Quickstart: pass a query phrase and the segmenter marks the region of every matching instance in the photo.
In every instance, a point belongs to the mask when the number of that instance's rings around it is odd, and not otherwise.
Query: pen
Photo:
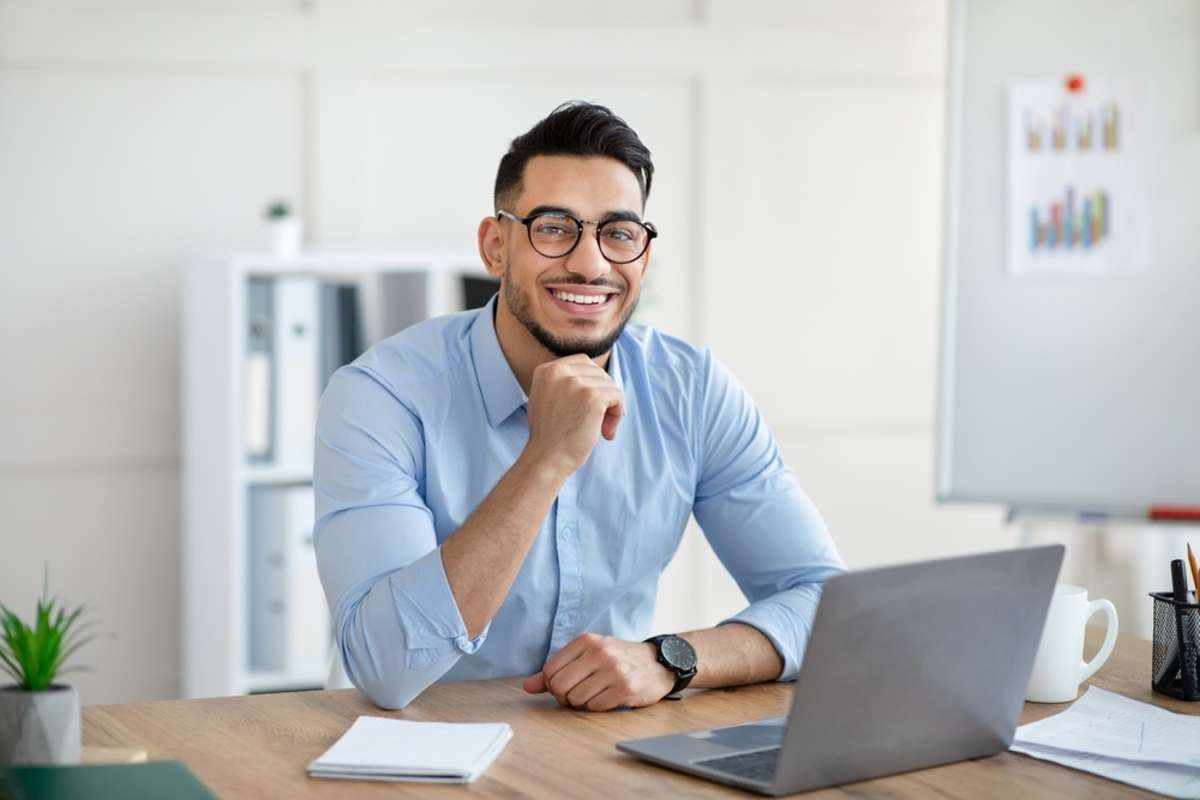
[[[1193,591],[1196,601],[1200,604],[1200,565],[1188,542],[1187,547],[1187,554],[1190,567],[1193,577]]]
[[[1186,579],[1183,570],[1183,560],[1174,558],[1171,562],[1172,593],[1175,605],[1180,670],[1182,674],[1185,695],[1190,698],[1196,694],[1195,677],[1195,657],[1194,648],[1185,636],[1187,629],[1186,617],[1189,611],[1178,606],[1187,603]]]

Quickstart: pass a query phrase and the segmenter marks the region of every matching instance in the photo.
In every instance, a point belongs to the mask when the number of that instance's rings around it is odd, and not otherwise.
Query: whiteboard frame
[[[956,496],[952,490],[952,437],[954,405],[954,387],[953,372],[956,355],[955,332],[957,321],[958,242],[963,86],[962,66],[965,36],[966,0],[953,0],[949,12],[948,35],[946,123],[947,155],[943,204],[942,292],[936,424],[937,433],[934,482],[936,502],[941,503],[973,499]]]

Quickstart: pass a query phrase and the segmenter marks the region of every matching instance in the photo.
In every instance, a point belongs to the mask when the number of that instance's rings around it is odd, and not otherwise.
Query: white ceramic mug
[[[1115,608],[1109,600],[1099,599],[1089,602],[1086,588],[1059,583],[1055,588],[1026,694],[1026,701],[1057,703],[1074,701],[1077,696],[1079,684],[1094,674],[1105,662],[1113,650],[1118,630],[1118,620]],[[1084,663],[1083,658],[1084,635],[1087,622],[1098,611],[1103,611],[1107,618],[1106,636],[1100,650],[1091,661]]]

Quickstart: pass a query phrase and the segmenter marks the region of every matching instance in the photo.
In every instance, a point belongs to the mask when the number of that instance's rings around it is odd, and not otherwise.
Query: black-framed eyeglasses
[[[537,253],[548,258],[561,258],[571,253],[581,240],[584,225],[594,225],[596,229],[596,239],[602,256],[612,264],[624,264],[634,262],[644,254],[651,240],[657,237],[658,231],[652,223],[629,219],[615,218],[600,222],[582,220],[563,212],[543,212],[525,217],[520,217],[506,210],[501,210],[496,213],[498,218],[507,218],[523,225],[527,228],[530,244]]]

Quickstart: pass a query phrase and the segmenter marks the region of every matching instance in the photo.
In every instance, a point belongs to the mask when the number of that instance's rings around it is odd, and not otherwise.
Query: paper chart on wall
[[[1147,169],[1144,98],[1133,86],[1102,82],[1083,82],[1076,77],[1074,92],[1061,80],[1011,82],[1008,93],[1008,270],[1015,275],[1091,275],[1136,272],[1149,268],[1150,220],[1146,189]]]

